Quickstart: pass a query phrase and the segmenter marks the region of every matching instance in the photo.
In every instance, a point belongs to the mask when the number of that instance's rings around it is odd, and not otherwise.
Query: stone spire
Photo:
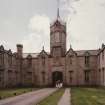
[[[58,1],[58,4],[57,7],[58,5],[57,9],[58,7],[57,12],[57,20],[61,19],[60,18],[59,10],[59,6],[60,0],[56,0]]]

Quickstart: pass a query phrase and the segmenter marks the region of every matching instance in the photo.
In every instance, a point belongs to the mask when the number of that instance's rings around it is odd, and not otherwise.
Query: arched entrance
[[[54,87],[57,81],[63,82],[63,73],[59,71],[56,71],[52,73],[52,84]]]

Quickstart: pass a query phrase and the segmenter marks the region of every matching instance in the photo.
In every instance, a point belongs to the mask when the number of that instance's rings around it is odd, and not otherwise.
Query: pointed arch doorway
[[[54,71],[52,74],[52,85],[55,86],[57,81],[63,82],[63,73],[59,71]]]

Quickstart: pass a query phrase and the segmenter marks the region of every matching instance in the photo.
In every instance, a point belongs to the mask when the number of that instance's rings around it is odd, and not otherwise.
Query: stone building
[[[1,44],[0,49],[0,87],[10,87],[23,85],[24,86],[54,86],[57,81],[62,81],[65,86],[94,86],[99,85],[104,86],[105,84],[105,45],[103,44],[101,49],[91,50],[82,50],[76,51],[70,46],[69,50],[67,52],[66,45],[66,39],[67,35],[66,30],[66,23],[61,20],[59,15],[54,23],[50,25],[50,52],[46,52],[43,47],[42,51],[39,53],[24,53],[23,50],[23,46],[20,44],[17,45],[17,52],[13,53],[10,49],[9,51],[5,50],[3,46]]]

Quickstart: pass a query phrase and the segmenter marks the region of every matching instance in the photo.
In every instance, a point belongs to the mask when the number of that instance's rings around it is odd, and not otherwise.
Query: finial
[[[44,46],[42,48],[44,51]]]
[[[72,49],[72,45],[70,43],[70,49]]]

